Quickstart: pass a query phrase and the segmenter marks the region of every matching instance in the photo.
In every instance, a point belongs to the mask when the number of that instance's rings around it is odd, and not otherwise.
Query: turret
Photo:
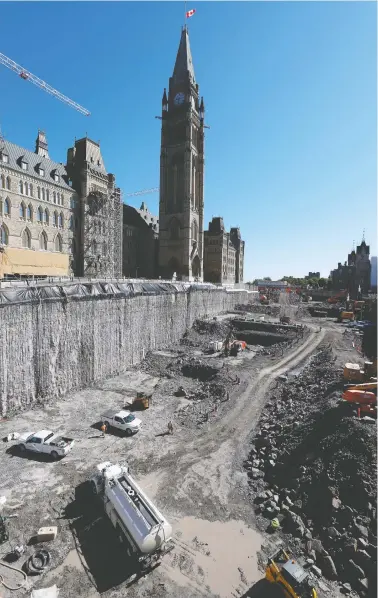
[[[164,91],[162,99],[162,109],[163,111],[167,111],[168,109],[168,99],[167,97],[166,88],[164,88]]]

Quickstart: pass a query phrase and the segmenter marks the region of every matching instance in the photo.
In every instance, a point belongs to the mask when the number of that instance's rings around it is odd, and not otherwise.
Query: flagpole
[[[187,0],[184,0],[184,29],[186,26],[186,20],[187,4]]]

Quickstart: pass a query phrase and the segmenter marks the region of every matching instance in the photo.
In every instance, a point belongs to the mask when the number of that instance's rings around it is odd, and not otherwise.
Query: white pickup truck
[[[26,451],[26,450],[37,453],[49,454],[55,460],[66,455],[72,448],[74,444],[74,440],[73,439],[55,435],[51,430],[42,430],[35,433],[22,435],[20,437],[20,442],[18,446],[21,451]]]
[[[102,424],[113,427],[125,432],[126,435],[129,436],[136,433],[140,430],[141,424],[141,420],[137,418],[131,413],[129,411],[123,410],[118,411],[114,410],[108,410],[101,415],[101,420]]]

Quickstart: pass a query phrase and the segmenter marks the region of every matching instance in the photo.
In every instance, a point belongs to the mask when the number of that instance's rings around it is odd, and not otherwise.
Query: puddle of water
[[[176,548],[166,560],[164,568],[171,580],[183,587],[193,585],[203,589],[207,585],[211,592],[223,598],[228,598],[232,595],[239,594],[244,594],[246,590],[262,577],[258,569],[257,552],[261,550],[262,538],[259,533],[248,527],[241,521],[217,522],[211,522],[190,517],[185,517],[174,525]]]

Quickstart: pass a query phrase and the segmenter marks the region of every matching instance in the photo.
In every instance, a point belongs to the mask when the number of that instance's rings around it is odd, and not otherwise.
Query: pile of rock
[[[375,485],[376,455],[375,430],[344,412],[339,403],[340,391],[334,390],[340,381],[330,349],[320,352],[297,378],[279,383],[264,412],[246,464],[258,521],[265,526],[272,520],[278,520],[283,531],[287,535],[286,542],[304,556],[315,574],[342,582],[344,593],[350,588],[363,595],[376,589],[377,542],[376,533],[376,489]]]

